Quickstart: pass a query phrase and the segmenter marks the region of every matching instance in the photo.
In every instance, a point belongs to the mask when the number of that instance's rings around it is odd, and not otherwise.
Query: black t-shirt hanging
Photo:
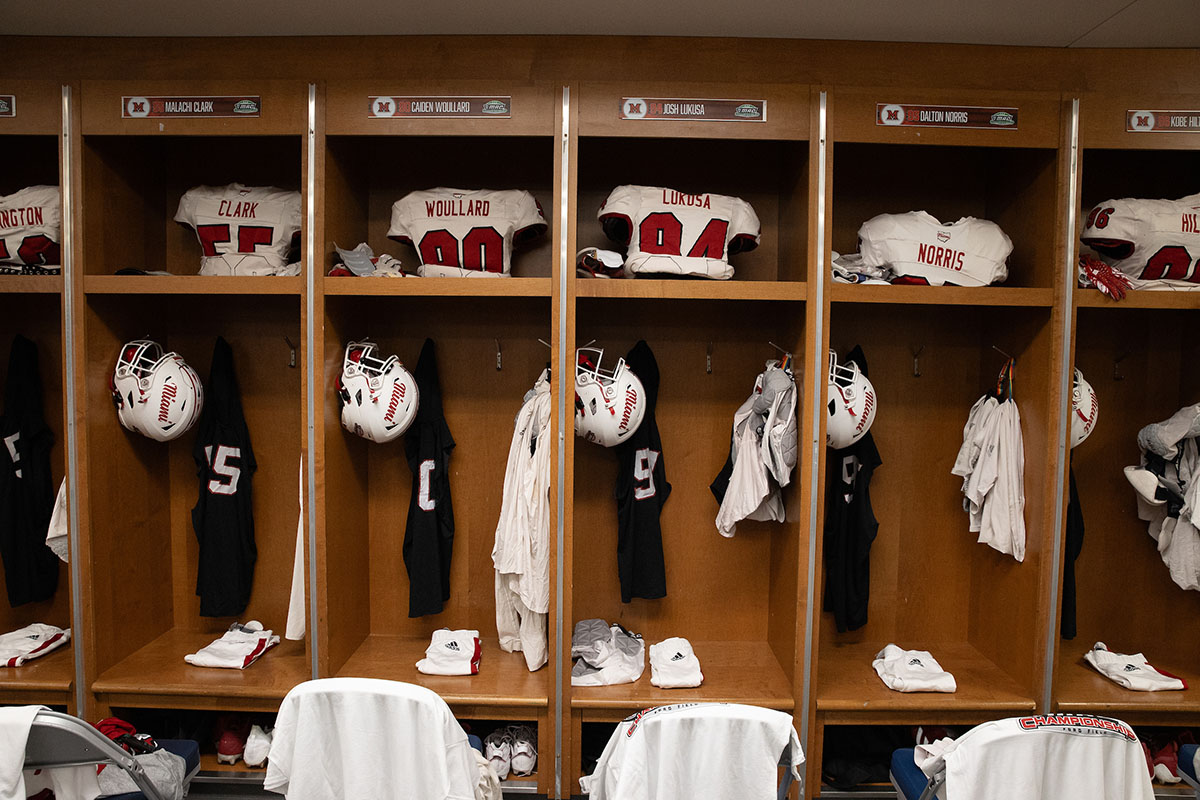
[[[8,599],[11,606],[47,600],[56,593],[60,561],[44,543],[55,500],[49,456],[55,437],[44,420],[37,350],[33,342],[18,334],[12,344],[5,387],[5,403],[0,419],[0,556],[3,560]]]
[[[615,494],[618,512],[618,537],[617,560],[623,602],[628,603],[635,597],[654,599],[666,596],[665,566],[659,513],[672,491],[665,475],[665,464],[655,412],[660,376],[655,357],[645,341],[639,341],[625,357],[625,362],[642,383],[646,396],[645,414],[637,430],[624,442],[617,446],[618,470]]]
[[[825,581],[824,610],[833,613],[838,631],[857,630],[868,622],[869,585],[869,552],[878,530],[878,524],[871,506],[869,487],[873,472],[882,462],[871,433],[867,432],[863,437],[849,447],[827,453],[824,543]],[[855,347],[844,360],[856,362],[863,374],[867,375],[867,363],[861,347]]]
[[[199,480],[198,500],[192,511],[193,527],[199,543],[199,554],[196,593],[201,599],[200,615],[211,617],[239,616],[249,603],[257,554],[255,539],[252,486],[256,463],[235,377],[232,348],[221,336],[214,345],[209,379],[204,387],[205,399],[198,425],[193,454]]]
[[[1060,632],[1063,639],[1074,639],[1076,635],[1076,596],[1075,563],[1081,552],[1084,536],[1084,523],[1073,471],[1073,467],[1069,467],[1069,504],[1067,509],[1062,602]]]
[[[440,613],[450,596],[450,571],[454,532],[454,524],[448,467],[451,451],[456,446],[443,414],[434,342],[426,338],[413,374],[418,388],[418,411],[412,426],[405,434],[405,453],[412,475],[412,485],[403,546],[403,556],[409,580],[409,618]]]

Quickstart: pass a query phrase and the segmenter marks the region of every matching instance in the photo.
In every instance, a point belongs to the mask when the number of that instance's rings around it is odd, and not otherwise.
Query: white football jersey
[[[462,190],[442,187],[410,193],[393,204],[388,238],[414,246],[422,263],[417,272],[421,277],[509,277],[514,245],[545,232],[547,226],[539,203],[529,192],[522,190]]]
[[[614,188],[597,214],[609,239],[627,246],[626,269],[633,274],[658,273],[728,279],[734,275],[734,269],[728,262],[728,255],[754,249],[760,242],[760,222],[751,205],[740,198],[713,194],[688,194],[667,188],[625,185]]]
[[[613,732],[591,775],[580,779],[581,788],[591,800],[663,800],[667,798],[704,798],[708,800],[738,800],[776,797],[779,765],[790,770],[794,779],[800,782],[804,756],[790,713],[752,706],[718,703],[689,703],[648,708],[624,719]]]
[[[1195,290],[1200,287],[1200,194],[1195,194],[1176,200],[1157,200],[1128,198],[1105,201],[1093,208],[1086,219],[1081,241],[1093,249],[1103,261],[1129,278],[1135,289]]]
[[[0,197],[0,274],[24,273],[29,274],[59,274],[61,270],[60,236],[61,222],[61,207],[60,192],[57,186],[40,185],[25,188],[11,195]]]
[[[966,216],[953,223],[944,224],[924,210],[900,214],[881,214],[863,223],[858,232],[860,252],[865,265],[872,267],[890,266],[895,275],[892,283],[931,285],[983,286],[1004,281],[1008,275],[1006,261],[1013,248],[1011,240],[995,223]]]
[[[920,765],[927,776],[945,768],[946,783],[939,797],[997,800],[1018,797],[1054,798],[1058,800],[1153,800],[1154,794],[1143,749],[1133,729],[1118,719],[1082,714],[1055,713],[998,720],[980,724],[953,741],[943,739],[919,749],[942,751]]]
[[[201,275],[248,276],[273,275],[287,267],[289,252],[301,229],[301,196],[299,192],[269,187],[249,187],[236,183],[221,187],[198,186],[183,194],[174,220],[194,229],[202,248]]]

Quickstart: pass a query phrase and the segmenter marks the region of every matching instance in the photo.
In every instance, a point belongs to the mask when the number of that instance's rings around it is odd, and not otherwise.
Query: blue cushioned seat
[[[1195,758],[1198,748],[1196,744],[1186,744],[1180,747],[1178,755],[1178,764],[1180,775],[1186,781],[1193,786],[1197,786],[1198,781],[1197,774],[1195,767]]]
[[[156,739],[157,743],[164,749],[184,759],[185,765],[185,779],[193,776],[199,771],[200,763],[200,748],[196,741],[186,740]],[[104,800],[145,800],[145,795],[139,791],[117,795],[105,796]],[[111,769],[118,769],[114,766],[110,766]]]
[[[902,800],[918,800],[930,781],[927,777],[914,762],[914,748],[903,748],[893,751],[891,763],[891,773],[894,781],[902,796]]]

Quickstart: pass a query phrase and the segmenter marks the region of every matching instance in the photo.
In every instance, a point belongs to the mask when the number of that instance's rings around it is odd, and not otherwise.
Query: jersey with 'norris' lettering
[[[881,214],[863,223],[858,232],[860,252],[867,267],[891,267],[895,276],[891,282],[901,284],[979,286],[1001,283],[1007,278],[1006,260],[1013,248],[1011,240],[995,223],[966,216],[953,223],[944,224],[925,211],[913,211],[902,214]]]
[[[1093,249],[1103,261],[1126,276],[1135,289],[1200,290],[1200,192],[1174,201],[1128,198],[1106,201],[1095,206],[1087,217],[1081,241]]]
[[[513,247],[544,233],[547,227],[540,204],[529,192],[522,190],[465,190],[445,188],[411,192],[393,204],[388,238],[414,246],[422,263],[417,272],[422,277],[506,277],[510,275]]]
[[[629,603],[634,596],[653,600],[667,595],[660,517],[660,513],[671,492],[671,486],[666,479],[662,444],[655,417],[655,410],[660,380],[658,365],[652,351],[645,341],[639,341],[625,357],[625,363],[641,381],[646,395],[645,414],[635,432],[617,446],[618,472],[615,492],[618,512],[617,562],[623,602]]]
[[[597,214],[607,236],[612,240],[627,246],[626,267],[633,274],[656,273],[693,276],[724,280],[733,277],[734,269],[728,262],[729,255],[754,249],[759,244],[760,222],[751,205],[740,198],[713,194],[688,194],[667,188],[625,185],[614,188]]]
[[[420,400],[415,420],[405,434],[405,455],[412,474],[412,486],[402,551],[409,582],[409,618],[440,613],[450,596],[450,572],[454,533],[454,520],[448,466],[455,443],[444,417],[434,342],[426,338],[413,373]]]
[[[222,187],[198,186],[183,194],[174,220],[193,228],[202,247],[201,275],[246,276],[274,275],[288,264],[288,255],[301,229],[301,197],[299,192],[269,187],[249,187],[235,183]]]
[[[0,274],[61,274],[61,250],[60,245],[61,211],[60,192],[57,186],[38,185],[26,188],[7,196],[0,197]]]
[[[205,385],[205,402],[198,425],[193,454],[199,480],[199,498],[192,512],[192,522],[199,544],[196,594],[201,598],[200,615],[212,617],[239,616],[249,603],[257,554],[253,519],[252,480],[257,466],[244,416],[234,370],[232,348],[221,336],[214,345],[209,379]]]

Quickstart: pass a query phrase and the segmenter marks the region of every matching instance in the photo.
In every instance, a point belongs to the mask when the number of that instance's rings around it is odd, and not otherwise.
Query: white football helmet
[[[124,345],[110,381],[110,388],[120,422],[125,428],[161,442],[171,441],[191,429],[199,418],[203,405],[203,386],[196,372],[175,352],[164,353],[159,343],[149,340],[133,340]]]
[[[828,392],[827,445],[835,449],[845,448],[855,443],[869,431],[877,412],[877,400],[873,386],[854,361],[839,365],[836,353],[831,350],[829,359]]]
[[[1072,394],[1071,427],[1071,448],[1075,447],[1086,439],[1094,429],[1098,418],[1099,404],[1096,393],[1077,367],[1074,371],[1074,378]]]
[[[342,402],[341,422],[346,430],[374,442],[380,443],[392,441],[404,433],[415,419],[419,402],[418,389],[414,378],[395,355],[382,360],[375,355],[378,346],[372,342],[349,342],[345,350],[342,373],[336,380],[336,387]]]
[[[611,371],[601,370],[602,348],[578,348],[577,353],[577,365],[575,379],[575,434],[605,447],[612,447],[624,441],[637,430],[645,414],[646,404],[645,390],[640,380],[621,358]]]

